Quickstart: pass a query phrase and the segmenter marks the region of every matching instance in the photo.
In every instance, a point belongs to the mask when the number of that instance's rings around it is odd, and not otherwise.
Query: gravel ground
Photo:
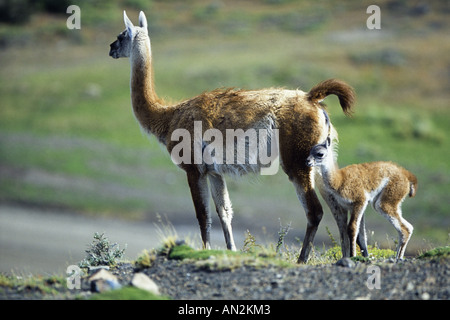
[[[337,265],[301,266],[294,268],[282,268],[274,266],[264,268],[244,267],[229,271],[213,272],[200,269],[191,264],[185,264],[177,261],[165,260],[144,271],[148,275],[160,286],[161,293],[177,299],[215,299],[232,300],[236,299],[275,300],[302,299],[450,299],[450,269],[448,265],[449,260],[433,261],[407,261],[396,264],[389,262],[379,264],[379,289],[374,287],[376,274],[367,268],[375,264],[357,263],[352,267],[346,267]],[[374,289],[369,289],[367,284],[368,279]]]
[[[138,270],[131,264],[123,264],[113,271],[122,285],[127,285],[136,271],[144,272],[159,285],[160,293],[176,300],[290,300],[305,299],[407,299],[432,300],[437,299],[446,300],[450,299],[450,277],[449,258],[442,258],[438,260],[420,260],[414,259],[396,263],[385,261],[367,263],[355,262],[353,266],[327,265],[311,266],[307,265],[290,268],[271,266],[260,268],[249,266],[239,267],[232,270],[215,271],[199,267],[194,264],[176,260],[170,260],[165,257],[158,257],[152,267]],[[50,295],[34,288],[12,288],[0,287],[0,299],[73,299],[77,296],[90,297],[89,283],[83,279],[81,290],[70,291],[60,288],[61,294]]]

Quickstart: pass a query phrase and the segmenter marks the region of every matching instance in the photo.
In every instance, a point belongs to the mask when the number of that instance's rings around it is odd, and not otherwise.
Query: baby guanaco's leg
[[[383,196],[379,204],[375,207],[377,211],[385,217],[394,227],[398,231],[399,238],[397,250],[396,259],[399,260],[403,259],[406,247],[409,240],[412,234],[413,230],[413,226],[407,221],[403,218],[400,206],[401,204],[401,200],[396,202],[387,201],[386,196]]]
[[[349,223],[347,228],[348,234],[350,241],[350,257],[356,256],[356,251],[357,237],[359,232],[361,221],[363,217],[364,212],[368,202],[355,202],[353,206],[350,211],[351,214]]]
[[[367,240],[365,225],[365,223],[364,212],[362,215],[357,238],[357,243],[359,246],[361,250],[361,252],[364,257],[368,257]]]
[[[374,204],[375,210],[385,217],[394,227],[397,231],[399,235],[399,240],[397,249],[396,260],[403,259],[403,258],[407,244],[413,231],[413,226],[402,217],[401,204],[409,191],[409,181],[400,179],[393,182],[388,183],[384,189],[381,195]]]

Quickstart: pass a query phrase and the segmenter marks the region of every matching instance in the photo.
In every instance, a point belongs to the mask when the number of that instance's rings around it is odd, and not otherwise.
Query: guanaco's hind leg
[[[399,234],[399,244],[397,249],[396,260],[401,260],[404,258],[404,254],[406,249],[406,247],[411,237],[413,230],[413,226],[401,216],[401,213],[399,209],[397,214],[399,221],[400,226],[397,230]],[[395,227],[398,224],[394,224]]]
[[[413,226],[407,221],[402,217],[401,209],[399,204],[387,204],[382,202],[379,206],[376,206],[376,210],[386,218],[394,227],[398,231],[399,238],[396,256],[396,260],[400,260],[403,259],[406,247],[409,240],[412,234],[413,230]]]
[[[397,181],[396,183],[388,183],[384,189],[381,195],[374,204],[374,209],[387,219],[392,224],[399,234],[399,238],[396,257],[397,260],[403,259],[407,243],[408,243],[413,231],[413,226],[402,217],[401,205],[409,190],[409,182],[401,183],[401,181]]]
[[[220,175],[214,175],[210,174],[209,177],[211,192],[216,208],[219,217],[221,222],[224,235],[227,246],[227,248],[233,251],[236,251],[236,248],[233,236],[231,223],[233,215],[233,211],[226,184],[224,177]]]
[[[211,218],[209,210],[209,192],[207,180],[207,175],[201,175],[198,171],[194,169],[187,172],[187,176],[190,189],[196,213],[196,215],[200,228],[203,245],[205,249],[211,249],[210,240]]]

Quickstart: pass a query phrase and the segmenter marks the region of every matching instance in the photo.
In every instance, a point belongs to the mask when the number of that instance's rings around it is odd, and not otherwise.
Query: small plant
[[[90,245],[89,249],[86,250],[87,256],[79,264],[79,268],[88,268],[88,267],[104,265],[111,266],[115,266],[119,259],[123,258],[124,252],[126,248],[120,249],[118,243],[111,244],[108,238],[104,234],[94,233],[94,241]]]
[[[262,246],[258,244],[256,244],[256,240],[255,236],[251,234],[249,230],[246,231],[246,236],[244,240],[244,244],[242,249],[241,250],[242,252],[247,253],[255,252],[257,248],[258,249],[262,249]]]
[[[324,259],[324,261],[329,261],[329,263],[333,263],[337,261],[342,258],[342,251],[340,246],[338,245],[334,245],[326,250],[321,254]]]
[[[326,227],[326,231],[329,237],[333,247],[339,247],[339,245],[332,234],[327,225]]]
[[[291,228],[291,223],[290,223],[285,227],[282,226],[281,221],[280,222],[280,229],[278,232],[278,239],[276,248],[276,252],[277,254],[280,253],[280,250],[283,245],[284,247],[284,249],[287,250],[286,245],[284,242],[284,240]]]
[[[342,258],[342,253],[341,246],[339,245],[329,229],[327,225],[326,227],[326,231],[329,237],[332,244],[332,247],[327,250],[323,253],[323,256],[331,261],[337,261]]]

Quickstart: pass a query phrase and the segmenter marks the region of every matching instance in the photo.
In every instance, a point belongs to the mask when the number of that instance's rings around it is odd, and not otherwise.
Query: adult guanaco
[[[306,165],[306,159],[312,147],[325,139],[329,131],[328,118],[319,102],[331,94],[337,95],[344,113],[350,114],[354,101],[354,93],[351,87],[342,81],[331,79],[320,83],[307,92],[299,90],[272,89],[252,90],[217,89],[178,103],[169,105],[156,95],[153,78],[151,46],[147,28],[147,19],[142,11],[139,15],[139,26],[134,26],[124,11],[125,29],[110,46],[110,56],[114,58],[129,57],[131,66],[131,98],[134,114],[140,126],[147,132],[154,135],[167,149],[174,160],[180,141],[179,130],[184,130],[190,133],[191,154],[186,160],[175,163],[186,172],[204,247],[210,249],[210,238],[211,218],[208,205],[210,192],[214,201],[222,226],[228,250],[236,250],[231,227],[233,212],[224,176],[228,173],[238,175],[255,172],[262,168],[261,162],[250,163],[248,157],[240,163],[221,160],[216,157],[212,164],[197,160],[194,150],[204,150],[211,142],[204,139],[204,133],[212,129],[217,130],[226,136],[227,130],[266,130],[268,137],[263,141],[258,141],[258,149],[270,149],[272,144],[277,142],[281,166],[294,185],[299,199],[305,210],[308,222],[300,255],[299,262],[305,262],[323,213],[322,208],[314,189],[312,179],[312,169]],[[201,124],[202,135],[194,134],[195,124]],[[229,152],[230,143],[224,143],[223,148]],[[239,144],[239,140],[230,144],[236,148]]]

